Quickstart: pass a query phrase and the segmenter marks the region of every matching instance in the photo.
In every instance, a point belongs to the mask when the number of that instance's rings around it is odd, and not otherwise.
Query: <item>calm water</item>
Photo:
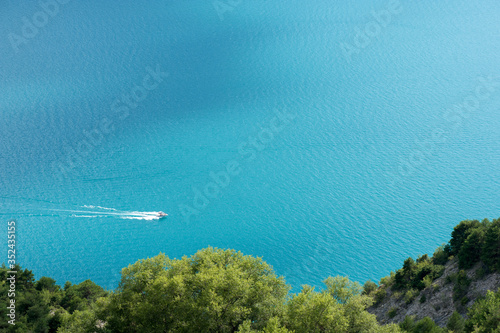
[[[96,1],[74,1],[45,8],[53,15],[43,14],[37,2],[3,0],[0,17],[0,219],[17,219],[18,261],[35,272],[36,276],[49,275],[60,283],[90,279],[111,289],[117,285],[121,268],[140,259],[163,252],[172,257],[188,256],[209,245],[236,249],[265,259],[296,288],[304,283],[318,285],[329,275],[343,274],[361,282],[379,278],[400,267],[403,258],[429,252],[448,239],[452,227],[464,218],[499,218],[500,138],[500,2],[443,1],[432,5],[413,1],[361,1],[347,5],[342,1],[127,1],[119,4]],[[130,211],[151,212],[164,211],[170,215],[164,220],[148,220]],[[0,243],[7,253],[6,226]]]

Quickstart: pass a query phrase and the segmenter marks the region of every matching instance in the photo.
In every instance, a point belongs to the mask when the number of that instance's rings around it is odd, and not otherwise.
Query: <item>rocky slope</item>
[[[454,300],[454,288],[457,283],[456,278],[459,271],[458,262],[456,258],[447,262],[443,275],[432,282],[432,285],[422,290],[411,302],[407,303],[403,297],[404,293],[391,291],[391,288],[386,288],[387,294],[382,301],[368,309],[369,312],[375,314],[380,323],[401,322],[408,315],[412,315],[418,320],[427,316],[431,318],[440,326],[444,327],[455,310],[465,317],[467,310],[475,301],[478,298],[485,295],[487,290],[491,290],[496,291],[500,286],[500,273],[495,273],[485,274],[483,266],[480,262],[472,268],[465,271],[467,279],[470,283],[459,299]]]

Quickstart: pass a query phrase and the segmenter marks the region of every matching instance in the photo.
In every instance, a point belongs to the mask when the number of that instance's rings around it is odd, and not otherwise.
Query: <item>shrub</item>
[[[488,271],[487,267],[483,267],[485,266],[478,268],[476,272],[474,277],[476,280],[480,280],[484,278],[488,273]]]
[[[452,315],[450,317],[446,326],[446,328],[454,333],[462,333],[464,329],[464,325],[465,323],[464,319],[458,312],[454,311]]]
[[[384,285],[388,286],[393,283],[395,275],[396,274],[392,271],[391,271],[389,276],[384,276],[386,277],[381,278],[379,285]]]
[[[445,283],[447,284],[454,283],[456,282],[458,273],[452,273],[447,276],[446,275]]]
[[[418,321],[413,329],[413,332],[418,333],[422,332],[429,333],[439,333],[443,332],[441,328],[430,318],[428,317],[424,317],[424,318]]]
[[[338,302],[343,304],[348,302],[352,298],[357,295],[361,293],[363,288],[361,286],[358,282],[349,281],[348,277],[343,276],[339,276],[331,277],[331,276],[323,281],[327,287],[328,293]]]
[[[429,258],[427,254],[425,254],[423,255],[418,257],[416,261],[417,264],[420,263],[429,261]]]
[[[363,286],[363,290],[362,294],[367,295],[369,295],[377,289],[377,284],[373,282],[370,280],[367,280]]]
[[[386,297],[387,295],[387,291],[385,289],[381,288],[382,289],[378,289],[375,293],[375,303],[378,304],[382,302]]]
[[[426,296],[427,295],[423,294],[420,299],[420,301],[419,299],[420,303],[425,303],[427,301]]]
[[[467,276],[464,270],[460,270],[456,276],[456,279],[453,290],[454,293],[453,298],[456,301],[461,300],[466,294],[470,285],[471,281]]]
[[[496,332],[500,331],[500,311],[497,309],[500,309],[500,287],[497,292],[488,291],[486,295],[483,299],[477,300],[468,312],[468,319],[465,324],[465,332]],[[477,330],[473,329],[476,327],[480,329]]]
[[[409,304],[418,296],[419,292],[419,291],[414,289],[410,289],[405,293],[404,300],[406,304]]]
[[[432,260],[433,264],[438,265],[443,265],[447,263],[449,255],[448,254],[445,250],[445,246],[441,245],[443,246],[438,247],[434,253],[432,257]]]
[[[397,315],[397,309],[396,307],[392,307],[388,312],[388,314],[387,312],[388,317],[392,319],[393,318]]]
[[[394,280],[393,290],[404,290],[410,288],[421,290],[431,285],[432,281],[442,275],[444,271],[444,266],[440,265],[436,265],[425,255],[418,258],[416,262],[411,258],[406,259],[402,268],[396,272]]]
[[[406,332],[413,332],[415,325],[414,317],[412,316],[408,316],[407,314],[404,319],[399,325],[402,330]]]
[[[336,301],[327,291],[319,292],[314,291],[314,287],[308,286],[303,286],[302,291],[291,298],[286,305],[286,327],[291,330],[297,332],[346,332],[349,325],[348,320],[343,310],[344,305]],[[216,329],[210,331],[201,329],[197,331],[185,331],[188,332],[221,332]],[[229,329],[227,332],[231,332]]]
[[[423,283],[423,284],[425,288],[430,287],[432,284],[433,280],[431,276],[432,275],[428,275],[426,276],[425,276],[423,280],[422,279]]]
[[[52,292],[55,292],[60,290],[60,286],[56,285],[56,281],[54,279],[47,277],[41,277],[35,284],[35,289],[39,291],[44,290],[48,290]]]

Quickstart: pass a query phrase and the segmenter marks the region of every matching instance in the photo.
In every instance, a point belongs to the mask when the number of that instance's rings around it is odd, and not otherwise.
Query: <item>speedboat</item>
[[[167,217],[165,216],[169,215],[161,211],[158,211],[156,216],[160,218]]]

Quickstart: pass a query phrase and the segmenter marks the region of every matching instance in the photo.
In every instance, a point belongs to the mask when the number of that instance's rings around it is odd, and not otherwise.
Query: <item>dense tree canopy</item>
[[[111,296],[106,320],[110,329],[115,332],[161,332],[169,330],[187,332],[234,332],[246,320],[250,320],[252,328],[262,329],[271,317],[281,314],[282,308],[289,289],[284,280],[276,276],[271,267],[260,259],[244,255],[237,251],[208,248],[200,251],[190,258],[185,257],[180,260],[172,260],[162,254],[153,258],[140,261],[122,270],[122,278],[118,291]]]
[[[451,236],[450,245],[450,255],[456,255],[459,253],[460,249],[467,238],[471,230],[479,227],[481,223],[477,220],[466,220],[460,222],[454,229]]]
[[[83,311],[87,311],[94,306],[96,300],[100,297],[106,296],[107,292],[101,287],[89,280],[83,282],[77,285],[72,285],[68,282],[63,290],[54,280],[48,277],[42,277],[37,281],[34,280],[34,276],[32,272],[26,269],[23,270],[19,265],[14,270],[18,272],[16,275],[16,294],[15,298],[16,310],[16,318],[15,325],[11,325],[5,320],[0,320],[0,332],[17,332],[21,333],[32,332],[56,332],[61,325],[65,316],[69,316],[74,312]],[[3,265],[0,269],[0,314],[3,318],[7,318],[8,288],[6,281],[8,269]]]
[[[500,219],[495,219],[490,222],[487,218],[481,222],[475,220],[471,221],[469,220],[463,221],[455,227],[452,233],[452,237],[449,243],[450,255],[458,255],[460,267],[466,269],[470,268],[475,264],[481,260],[492,271],[500,271]]]

